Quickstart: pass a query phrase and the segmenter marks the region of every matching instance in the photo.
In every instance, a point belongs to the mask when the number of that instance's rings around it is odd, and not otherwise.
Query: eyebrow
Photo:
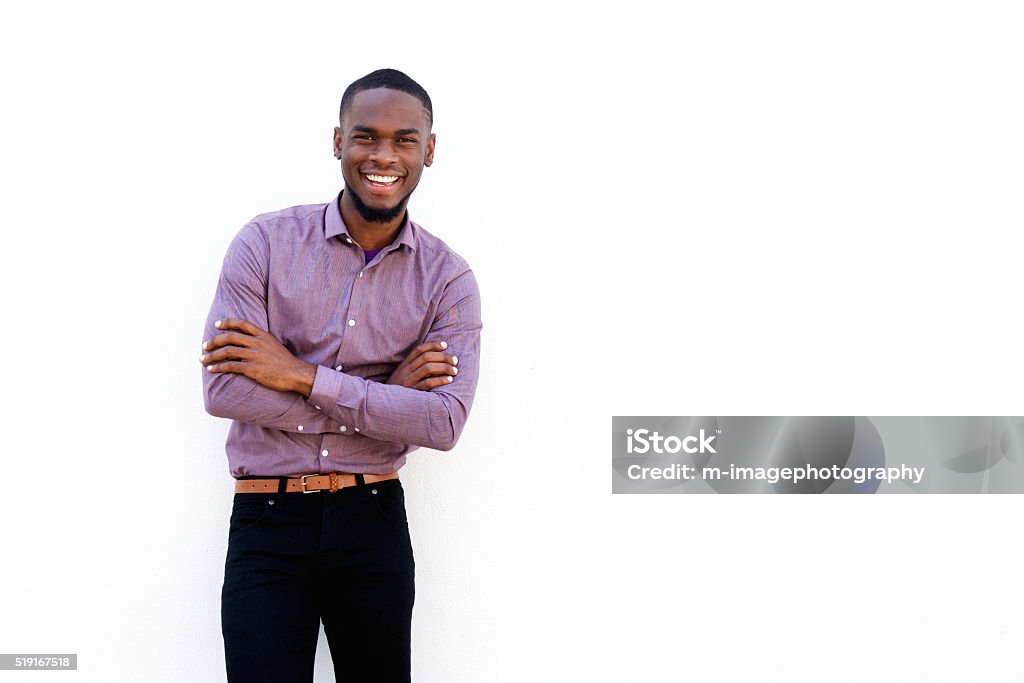
[[[357,132],[374,133],[378,132],[375,128],[363,125],[354,125],[353,130]],[[420,135],[419,129],[411,128],[409,129],[402,129],[395,131],[395,135]]]

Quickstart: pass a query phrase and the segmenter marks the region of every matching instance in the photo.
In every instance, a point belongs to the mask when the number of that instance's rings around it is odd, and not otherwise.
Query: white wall
[[[484,365],[475,411],[455,452],[418,451],[404,471],[418,571],[413,672],[417,681],[1019,680],[1024,597],[1019,580],[1021,497],[613,497],[610,493],[610,415],[1019,414],[1021,317],[1022,13],[1013,2],[688,3],[666,15],[662,3],[469,5],[456,9],[401,3],[238,4],[26,3],[2,12],[0,50],[4,63],[2,292],[4,373],[2,652],[79,654],[77,681],[215,681],[224,678],[218,606],[232,488],[222,447],[228,424],[202,412],[198,345],[224,249],[247,218],[288,205],[328,201],[341,185],[329,142],[338,100],[346,83],[381,65],[402,68],[428,88],[435,102],[437,158],[412,202],[413,216],[471,261],[484,294]],[[321,639],[316,680],[333,680],[325,641]]]

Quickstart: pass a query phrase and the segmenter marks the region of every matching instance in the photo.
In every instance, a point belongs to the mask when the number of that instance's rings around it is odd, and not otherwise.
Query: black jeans
[[[222,625],[229,682],[311,683],[313,677],[315,651],[322,619],[338,682],[398,682],[410,680],[410,636],[414,591],[414,564],[401,483],[397,479],[340,489],[334,493],[236,493],[231,517],[222,599]]]

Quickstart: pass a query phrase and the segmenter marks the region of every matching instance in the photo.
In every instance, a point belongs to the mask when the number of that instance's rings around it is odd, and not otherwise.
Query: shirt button
[[[329,455],[329,451],[327,449],[323,449],[325,450],[322,450],[321,455],[326,457],[327,456]]]
[[[360,278],[363,276],[363,272],[361,270],[358,275],[359,279]]]
[[[298,425],[297,428],[298,431],[303,431],[304,428],[303,425]]]
[[[335,368],[337,371],[341,371],[343,368],[343,366],[341,365],[339,365]]]
[[[314,406],[318,411],[322,409],[318,406]]]
[[[348,325],[351,326],[355,326],[356,322],[353,318],[348,321]]]
[[[345,240],[348,244],[350,244],[352,243],[352,239],[348,237],[346,237]]]
[[[343,425],[339,427],[339,429],[342,433],[343,432],[347,431],[347,426]]]
[[[359,432],[361,430],[357,427],[355,427],[354,430],[355,432]]]

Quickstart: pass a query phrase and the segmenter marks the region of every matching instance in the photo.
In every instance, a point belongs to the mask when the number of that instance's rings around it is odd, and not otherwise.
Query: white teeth
[[[374,182],[386,184],[391,184],[397,181],[399,177],[389,176],[385,176],[369,174],[365,174],[368,179]]]

